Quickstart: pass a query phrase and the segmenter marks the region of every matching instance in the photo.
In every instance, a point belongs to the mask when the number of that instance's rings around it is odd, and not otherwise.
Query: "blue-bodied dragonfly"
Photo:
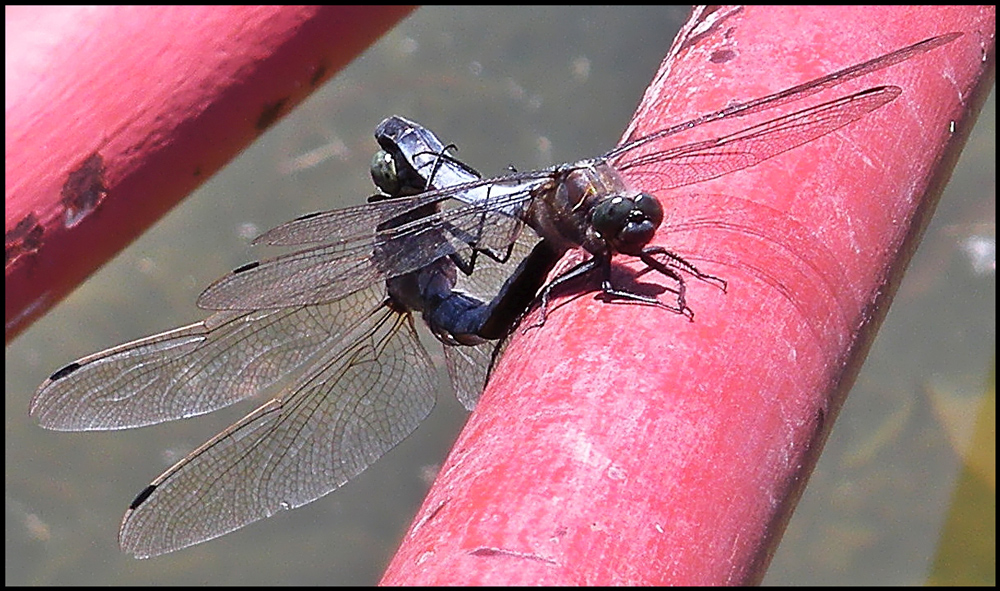
[[[649,244],[664,215],[654,195],[629,189],[619,173],[630,170],[654,171],[665,189],[689,185],[747,168],[844,127],[891,102],[903,92],[898,86],[876,86],[760,123],[721,137],[677,146],[663,145],[671,136],[720,119],[744,117],[796,101],[949,43],[962,34],[950,33],[914,44],[762,98],[732,104],[727,108],[627,141],[602,156],[543,170],[522,172],[461,184],[411,197],[331,211],[281,225],[259,237],[256,242],[279,246],[316,245],[287,255],[245,265],[210,285],[197,300],[200,307],[218,310],[270,309],[335,300],[364,286],[392,276],[411,272],[445,256],[454,258],[459,267],[469,272],[482,253],[500,259],[527,225],[557,253],[580,248],[591,256],[545,285],[540,297],[542,323],[553,287],[598,270],[604,295],[667,308],[694,319],[685,299],[685,274],[725,287],[725,281],[703,273],[667,248]],[[634,256],[673,282],[674,301],[668,302],[618,289],[611,282],[611,258],[618,253]],[[449,202],[455,206],[374,233],[369,230],[426,205]],[[383,256],[370,256],[377,249]]]
[[[667,180],[663,188],[684,186],[747,168],[852,123],[897,98],[903,90],[895,86],[877,86],[775,118],[722,137],[674,147],[663,145],[671,136],[709,122],[753,115],[803,98],[941,46],[959,37],[955,33],[932,38],[770,95],[742,103],[628,141],[600,157],[547,169],[481,179],[470,169],[445,156],[443,146],[417,150],[426,130],[401,118],[390,118],[379,127],[378,139],[402,148],[418,179],[434,179],[435,188],[412,195],[388,186],[392,198],[300,218],[268,231],[254,242],[278,246],[313,245],[297,252],[245,265],[212,284],[198,299],[200,307],[222,311],[205,322],[85,358],[57,372],[38,390],[31,410],[44,426],[74,430],[136,426],[207,412],[244,398],[287,375],[289,367],[307,369],[279,395],[169,470],[134,500],[121,529],[122,547],[135,555],[155,555],[215,537],[282,509],[300,505],[339,487],[413,430],[434,402],[426,393],[431,371],[403,369],[409,366],[429,367],[425,353],[413,335],[410,311],[419,310],[457,364],[454,352],[475,351],[506,335],[533,299],[541,304],[541,323],[554,287],[597,270],[605,295],[666,308],[694,319],[685,299],[685,274],[724,287],[725,281],[704,273],[662,246],[649,245],[664,215],[655,196],[628,189],[619,172],[648,167]],[[673,281],[673,301],[665,302],[616,288],[610,280],[611,258],[618,253],[634,256]],[[459,272],[477,279],[493,264],[511,264],[524,257],[504,285],[491,280],[482,298],[460,295],[451,288]],[[591,256],[543,286],[544,276],[561,254],[578,247]],[[156,371],[207,342],[220,354],[187,368]],[[469,384],[456,383],[461,396],[470,407],[487,376],[481,368]],[[542,239],[529,255],[513,252],[526,233]],[[107,361],[130,356],[140,359],[137,371],[127,372]],[[273,343],[267,328],[279,322],[289,328]],[[475,354],[471,366],[488,369],[489,354]],[[207,379],[216,371],[229,371],[229,382]],[[366,386],[360,394],[343,385],[355,380]],[[159,381],[182,385],[173,396]],[[230,354],[248,347],[259,356]],[[122,390],[122,383],[131,379],[138,384]]]
[[[458,274],[450,257],[439,258],[423,268],[362,288],[332,302],[279,309],[216,313],[205,321],[128,343],[78,360],[55,372],[38,390],[31,404],[31,414],[46,428],[71,431],[133,428],[208,413],[283,384],[276,396],[175,464],[138,495],[124,517],[119,536],[122,550],[140,557],[155,556],[217,537],[284,509],[303,505],[343,485],[411,433],[433,409],[438,382],[437,372],[415,329],[413,312],[421,312],[429,328],[443,342],[447,367],[458,399],[471,411],[486,381],[495,344],[475,334],[492,314],[488,299],[502,292],[504,280],[530,276],[516,271],[516,263],[525,260],[533,242],[524,236],[505,265],[487,259],[472,277]],[[398,117],[380,125],[376,137],[382,148],[373,159],[372,176],[382,192],[369,199],[372,204],[449,183],[477,180],[477,172],[449,156],[437,136]],[[435,210],[434,204],[385,223],[380,230]]]

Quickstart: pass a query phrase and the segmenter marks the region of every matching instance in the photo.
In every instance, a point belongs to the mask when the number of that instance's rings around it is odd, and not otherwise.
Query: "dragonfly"
[[[198,298],[199,307],[215,310],[261,310],[333,301],[367,285],[421,268],[442,257],[450,257],[463,272],[470,273],[481,254],[501,261],[527,225],[558,255],[579,248],[591,256],[545,284],[539,296],[543,324],[552,290],[569,281],[598,271],[604,296],[666,308],[694,320],[694,312],[687,306],[685,275],[725,288],[725,280],[707,274],[663,246],[649,245],[664,216],[657,197],[645,192],[630,190],[620,173],[631,170],[648,170],[663,180],[664,190],[689,185],[748,168],[851,124],[900,97],[902,88],[891,85],[876,86],[756,124],[726,136],[669,147],[669,137],[718,120],[746,117],[805,98],[861,76],[892,66],[956,40],[962,33],[951,33],[931,38],[758,99],[733,104],[725,108],[627,141],[601,156],[551,168],[465,182],[407,197],[326,212],[282,224],[257,238],[254,243],[278,246],[312,246],[281,256],[244,265],[210,285]],[[611,261],[615,254],[632,255],[673,283],[674,302],[665,302],[616,287],[611,280]],[[449,204],[436,213],[386,227],[386,222],[432,204]]]
[[[620,173],[648,168],[667,180],[665,188],[684,186],[745,169],[855,122],[901,95],[898,86],[876,86],[774,118],[722,137],[670,147],[671,136],[717,120],[746,117],[797,101],[940,47],[960,36],[960,32],[934,37],[772,94],[741,103],[627,141],[602,156],[541,170],[511,173],[486,179],[445,155],[445,147],[418,148],[431,132],[402,118],[386,119],[376,135],[389,157],[377,155],[373,175],[385,194],[362,205],[305,216],[273,228],[253,242],[305,249],[244,265],[210,285],[197,300],[200,307],[219,312],[202,323],[111,349],[68,365],[44,382],[32,402],[32,413],[45,426],[69,430],[111,429],[142,425],[208,412],[254,394],[286,377],[290,367],[306,369],[274,398],[168,470],[133,501],[119,533],[123,549],[140,557],[160,554],[215,537],[280,510],[301,505],[338,488],[412,431],[430,409],[428,361],[412,330],[412,312],[418,310],[456,363],[478,368],[469,384],[451,374],[465,406],[471,407],[490,371],[482,347],[503,339],[531,305],[538,304],[542,324],[554,288],[596,272],[606,297],[662,307],[694,320],[686,299],[685,276],[726,287],[725,281],[701,271],[663,246],[650,245],[664,214],[655,196],[629,188]],[[635,257],[673,282],[672,301],[664,302],[617,287],[611,282],[611,259],[618,254]],[[450,276],[475,280],[498,264],[509,274],[503,284],[489,280],[481,298],[453,290]],[[556,261],[573,248],[590,257],[545,282]],[[417,183],[391,172],[396,164],[409,164]],[[191,351],[209,345],[214,354],[188,362]],[[365,385],[362,392],[343,392],[336,387],[353,381]],[[268,329],[277,323],[287,329],[277,339]],[[520,248],[527,235],[538,240],[532,248]],[[418,366],[420,370],[396,372],[399,365]],[[435,179],[422,191],[419,179]],[[392,157],[393,145],[403,153],[399,160]],[[381,178],[398,180],[404,191]]]
[[[460,276],[447,256],[411,273],[397,276],[329,303],[249,312],[220,312],[199,323],[158,334],[91,355],[63,367],[42,384],[31,402],[31,413],[45,428],[74,431],[132,428],[207,413],[284,384],[277,395],[169,468],[134,499],[122,522],[119,539],[122,550],[141,558],[162,554],[217,537],[282,510],[303,505],[340,487],[415,430],[433,408],[438,382],[436,368],[419,339],[412,316],[418,311],[444,346],[446,365],[459,401],[472,411],[494,360],[495,341],[512,328],[515,318],[506,319],[507,327],[484,328],[494,305],[509,301],[503,281],[535,276],[516,269],[534,243],[525,235],[504,264],[487,259],[472,277]],[[372,177],[381,192],[368,199],[372,203],[427,190],[446,182],[469,182],[480,177],[475,170],[448,155],[447,149],[434,134],[399,117],[378,128],[376,138],[382,147],[373,158]],[[385,228],[436,210],[432,205],[386,223]]]

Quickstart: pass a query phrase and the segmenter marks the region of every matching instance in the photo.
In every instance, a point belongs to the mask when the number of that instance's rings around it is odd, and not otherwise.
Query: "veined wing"
[[[655,150],[656,144],[651,142],[642,153],[627,152],[626,157],[613,164],[618,170],[641,169],[661,177],[664,183],[658,186],[665,189],[683,186],[714,178],[752,166],[839,129],[894,100],[902,93],[901,88],[893,86],[882,86],[865,90],[758,124],[725,136],[666,149]]]
[[[606,154],[605,158],[616,160],[625,153],[645,145],[682,132],[704,124],[726,118],[744,117],[775,108],[779,106],[800,100],[846,82],[905,61],[913,57],[949,43],[962,36],[962,32],[953,32],[929,38],[908,46],[771,94],[743,103],[737,103],[724,108],[637,138],[633,133],[620,145]]]
[[[252,245],[290,246],[341,241],[348,242],[366,236],[378,226],[419,209],[455,198],[455,194],[473,189],[487,181],[479,179],[459,185],[450,186],[440,190],[427,191],[413,196],[389,198],[334,210],[308,214],[277,226],[263,233],[252,241]],[[500,177],[489,181],[496,182],[511,181],[510,177]]]
[[[41,385],[32,400],[29,413],[45,428],[64,431],[107,430],[137,427],[208,413],[255,395],[306,366],[320,354],[342,350],[348,336],[357,332],[357,324],[380,308],[385,297],[383,284],[326,305],[247,312],[222,312],[191,325],[130,342],[84,358],[63,367]]]
[[[279,395],[222,432],[162,474],[134,500],[124,518],[119,534],[121,549],[138,557],[151,557],[214,538],[283,510],[301,506],[340,487],[411,433],[433,408],[437,374],[416,334],[411,317],[381,305],[373,311],[350,302],[356,298],[370,305],[375,299],[361,291],[335,303],[349,307],[341,340],[319,354],[296,380],[283,389]]]
[[[444,346],[444,359],[456,397],[466,410],[470,411],[474,410],[492,372],[494,361],[499,355],[498,347],[502,346],[503,342],[487,341],[479,345],[473,346]]]
[[[454,254],[471,256],[473,244],[477,249],[503,250],[516,240],[522,222],[501,212],[519,207],[531,198],[531,189],[551,177],[551,171],[535,171],[464,184],[411,197],[392,199],[364,206],[390,204],[388,210],[407,213],[452,198],[459,192],[491,186],[490,194],[475,202],[428,214],[393,227],[377,230],[373,219],[363,228],[356,228],[353,236],[330,241],[320,245],[241,267],[210,285],[197,300],[200,307],[218,310],[243,310],[266,309],[331,302],[364,287],[425,267],[437,259]],[[344,221],[340,212],[359,208],[348,208],[301,218],[267,232],[257,241],[283,245],[320,241],[326,230],[339,227]]]

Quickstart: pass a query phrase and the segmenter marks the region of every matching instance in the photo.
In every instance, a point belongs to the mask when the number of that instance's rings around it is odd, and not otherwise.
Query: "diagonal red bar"
[[[8,342],[99,266],[127,244],[410,11],[409,7],[59,7],[10,7],[6,8],[5,211],[5,334]]]
[[[628,138],[785,88],[937,35],[962,31],[963,36],[937,49],[760,116],[694,130],[677,141],[703,140],[870,87],[893,85],[903,89],[900,97],[860,120],[758,166],[705,183],[664,191],[670,180],[649,171],[628,178],[634,185],[657,195],[669,213],[655,241],[729,282],[728,294],[694,281],[687,297],[697,316],[693,324],[681,316],[646,306],[607,303],[589,293],[557,298],[544,327],[517,335],[383,579],[383,584],[586,585],[749,584],[760,580],[907,263],[992,81],[995,7],[748,7],[695,14],[644,97]],[[630,264],[615,277],[626,281],[641,266]],[[639,286],[659,281],[649,273],[638,279]]]

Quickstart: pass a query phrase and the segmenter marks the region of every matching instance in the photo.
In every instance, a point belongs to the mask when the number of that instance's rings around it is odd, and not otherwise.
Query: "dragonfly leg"
[[[649,247],[638,256],[650,269],[658,272],[674,281],[677,285],[666,289],[676,295],[676,305],[666,304],[658,298],[643,295],[615,287],[611,280],[611,252],[601,255],[596,255],[576,265],[544,286],[540,293],[540,311],[538,321],[525,329],[544,326],[548,311],[548,305],[551,293],[556,286],[586,274],[600,267],[602,272],[601,292],[609,297],[651,305],[663,308],[687,317],[690,321],[694,321],[694,312],[686,303],[686,283],[681,272],[690,274],[698,279],[712,284],[725,291],[727,287],[725,280],[702,272],[681,257],[661,247]],[[651,256],[655,254],[662,254],[667,258],[668,263]]]
[[[617,288],[611,283],[611,259],[612,253],[609,249],[607,254],[601,257],[595,256],[592,260],[599,261],[594,265],[601,267],[603,276],[601,286],[602,293],[606,296],[660,307],[685,316],[692,322],[694,318],[694,313],[685,303],[686,286],[683,278],[678,271],[652,257],[642,259],[649,267],[676,281],[676,288],[666,288],[676,294],[676,306],[663,303],[659,298],[647,296]]]
[[[714,285],[720,289],[725,293],[727,290],[727,282],[723,279],[703,272],[682,257],[660,246],[646,247],[640,255],[640,259],[653,269],[662,272],[659,267],[664,266],[671,266],[687,273],[702,281]],[[655,254],[662,254],[671,262],[665,264],[652,257]]]
[[[668,289],[676,294],[676,306],[666,304],[655,297],[651,297],[615,288],[610,281],[610,264],[607,265],[605,276],[602,282],[602,292],[608,296],[661,307],[685,316],[693,323],[694,317],[693,310],[686,305],[686,285],[682,276],[672,268],[649,256],[649,260],[641,259],[650,267],[675,281],[678,287]]]
[[[469,232],[458,228],[451,224],[447,224],[444,229],[463,242],[469,245],[472,251],[467,261],[454,252],[451,259],[460,270],[467,276],[471,275],[474,270],[477,257],[482,254],[501,264],[506,264],[512,255],[517,236],[521,233],[519,222],[511,222],[517,224],[508,234],[510,238],[505,249],[498,251],[491,248],[481,248],[479,245],[483,236],[486,234],[488,220],[486,208],[480,212],[476,230]],[[487,192],[487,202],[489,199],[489,192]]]
[[[539,296],[540,302],[540,307],[539,320],[524,329],[526,330],[543,326],[546,320],[548,311],[548,304],[552,290],[557,286],[568,281],[586,274],[601,265],[601,261],[596,255],[576,265],[552,280],[542,288]],[[610,265],[610,259],[609,257],[604,260],[605,264]]]
[[[441,151],[437,151],[429,150],[416,152],[415,156],[429,155],[435,158],[431,173],[427,177],[427,186],[430,187],[434,186],[435,176],[444,164],[448,163],[461,168],[470,174],[476,177],[482,177],[481,173],[463,161],[450,154],[448,150],[458,151],[458,146],[452,142],[443,147]]]
[[[477,248],[474,242],[468,243],[471,248],[471,255],[466,259],[456,252],[450,254],[449,257],[456,266],[460,270],[467,276],[472,275],[479,254],[482,254],[494,261],[503,264],[508,262],[513,252],[514,246],[512,242],[501,255],[491,249],[483,249]]]

